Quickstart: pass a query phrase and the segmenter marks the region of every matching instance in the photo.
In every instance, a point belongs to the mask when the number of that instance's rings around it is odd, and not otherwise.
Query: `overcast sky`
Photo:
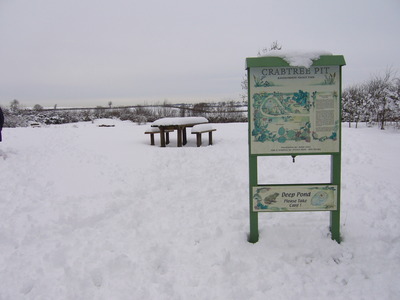
[[[357,83],[361,83],[376,75],[383,74],[388,68],[400,72],[400,0],[394,0],[300,0],[240,0],[203,0],[199,1],[181,0],[0,0],[0,105],[7,106],[15,98],[24,106],[39,104],[45,106],[106,106],[110,100],[115,105],[129,105],[167,101],[171,103],[195,101],[224,100],[240,100],[241,81],[245,73],[245,58],[257,56],[258,51],[277,40],[285,50],[323,50],[344,56],[347,64],[343,69],[343,83],[345,87]]]

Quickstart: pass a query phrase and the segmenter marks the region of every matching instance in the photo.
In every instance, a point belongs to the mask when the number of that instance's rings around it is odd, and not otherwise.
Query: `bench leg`
[[[151,145],[155,145],[154,135],[152,132],[150,135],[150,139]]]
[[[209,134],[209,145],[212,145],[213,141],[212,143],[212,131],[210,131]]]
[[[202,143],[201,137],[201,133],[196,133],[197,145],[197,147],[200,147]]]

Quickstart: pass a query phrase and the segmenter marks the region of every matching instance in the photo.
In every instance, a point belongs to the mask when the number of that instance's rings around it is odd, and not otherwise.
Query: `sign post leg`
[[[256,212],[250,212],[250,233],[248,237],[248,242],[253,243],[254,243],[258,242],[259,238],[258,225],[258,213]]]
[[[253,202],[252,200],[253,196],[253,192],[252,190],[253,186],[257,186],[257,180],[258,182],[257,175],[258,177],[257,164],[257,156],[251,155],[249,157],[249,168],[250,174],[249,179],[250,183],[249,185],[250,189],[249,194],[249,200],[250,222],[250,233],[248,237],[248,241],[251,243],[255,243],[258,242],[259,237],[258,222],[258,213],[253,211],[253,206],[252,208]]]
[[[340,187],[341,179],[341,154],[340,153],[336,154],[333,154],[331,160],[332,158],[331,165],[331,180],[332,184],[338,185],[337,196],[337,211],[330,211],[330,227],[331,235],[332,239],[337,241],[339,243],[341,242],[340,229],[340,195],[341,185]]]

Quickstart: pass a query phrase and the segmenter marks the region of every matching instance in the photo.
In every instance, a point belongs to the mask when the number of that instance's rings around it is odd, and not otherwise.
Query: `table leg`
[[[183,128],[179,127],[177,129],[177,147],[182,147],[182,129]]]
[[[183,135],[183,145],[186,145],[187,144],[187,140],[186,127],[183,127],[182,129],[183,133],[182,131]]]
[[[161,147],[166,147],[165,136],[165,129],[163,127],[159,127],[160,129],[160,141]]]

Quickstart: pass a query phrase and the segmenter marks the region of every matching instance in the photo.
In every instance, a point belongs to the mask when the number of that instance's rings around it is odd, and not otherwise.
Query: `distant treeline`
[[[129,120],[141,124],[154,121],[157,119],[167,117],[178,117],[201,116],[206,117],[211,123],[243,122],[247,122],[247,103],[228,101],[230,102],[207,103],[185,104],[170,104],[166,103],[155,105],[143,105],[116,107],[111,106],[107,107],[83,108],[57,108],[47,109],[43,108],[39,105],[35,105],[32,109],[20,108],[18,100],[13,100],[9,109],[5,108],[3,109],[5,116],[5,127],[19,127],[28,126],[34,124],[61,124],[78,122],[83,121],[90,121],[101,118],[114,118],[122,120]]]
[[[46,109],[37,104],[32,109],[22,108],[18,100],[12,100],[9,109],[3,108],[5,116],[5,127],[15,127],[28,126],[32,124],[59,124],[93,120],[100,118],[115,118],[123,120],[130,120],[139,124],[150,122],[163,117],[177,117],[200,116],[206,117],[211,123],[247,122],[248,118],[247,101],[233,101],[210,103],[182,104],[170,104],[166,103],[154,105],[144,105],[113,107],[110,101],[107,107],[83,108],[58,108]],[[348,122],[350,127],[354,123],[365,122],[372,125],[378,123],[380,128],[384,129],[386,124],[393,123],[399,128],[400,114],[400,78],[394,77],[393,72],[389,71],[382,77],[377,76],[364,83],[351,86],[342,91],[342,122]]]

